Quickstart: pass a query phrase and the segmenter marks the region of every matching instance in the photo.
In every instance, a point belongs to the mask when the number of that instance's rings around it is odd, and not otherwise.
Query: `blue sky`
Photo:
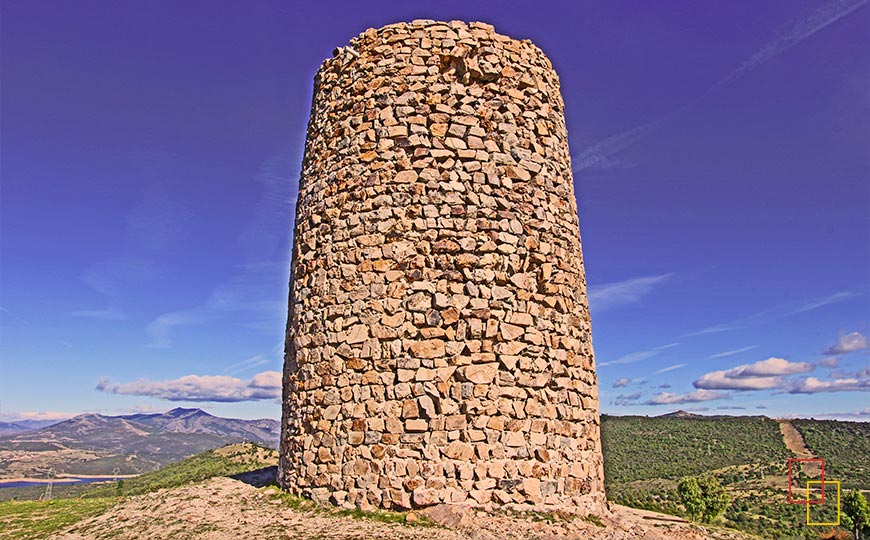
[[[371,2],[365,5],[331,2],[32,2],[2,1],[0,181],[0,418],[55,417],[90,411],[117,413],[195,405],[228,417],[276,417],[287,288],[293,209],[314,72],[332,50],[369,27],[418,18],[484,20],[501,33],[534,40],[552,59],[563,84],[590,295],[603,412],[614,414],[661,414],[680,408],[712,413],[870,418],[870,327],[870,184],[868,180],[870,17],[866,0],[718,2],[432,2]]]

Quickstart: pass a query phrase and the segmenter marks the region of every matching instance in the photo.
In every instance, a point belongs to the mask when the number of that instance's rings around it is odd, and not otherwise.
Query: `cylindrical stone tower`
[[[408,508],[443,503],[602,512],[605,504],[597,390],[583,262],[563,108],[558,78],[545,55],[534,44],[498,35],[489,24],[421,21],[367,30],[323,64],[317,75],[297,204],[285,361],[280,484],[291,491],[344,506]]]

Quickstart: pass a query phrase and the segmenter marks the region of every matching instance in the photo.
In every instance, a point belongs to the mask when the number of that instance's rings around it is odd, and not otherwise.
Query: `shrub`
[[[693,477],[683,477],[678,484],[678,493],[688,515],[694,520],[700,519],[708,524],[722,515],[729,503],[728,495],[717,479],[711,476],[704,476],[699,478]]]

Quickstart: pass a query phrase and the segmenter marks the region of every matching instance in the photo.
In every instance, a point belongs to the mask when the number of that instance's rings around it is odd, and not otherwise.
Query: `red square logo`
[[[791,504],[823,504],[825,491],[824,478],[824,459],[820,458],[788,458],[788,493],[787,502]],[[805,490],[809,488],[802,486],[797,486],[798,492],[797,497],[793,496],[793,486],[794,464],[796,463],[806,469],[803,465],[818,464],[820,468],[820,477],[818,478],[821,484],[819,490],[821,494],[821,498],[807,500],[806,494]]]

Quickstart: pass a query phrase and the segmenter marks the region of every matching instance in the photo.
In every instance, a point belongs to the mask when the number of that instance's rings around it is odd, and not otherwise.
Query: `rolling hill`
[[[724,515],[724,524],[761,536],[785,540],[815,538],[819,531],[806,525],[806,505],[787,503],[787,460],[798,456],[786,447],[783,424],[795,426],[811,456],[825,458],[825,478],[839,480],[844,488],[870,489],[867,465],[870,461],[870,423],[808,420],[778,420],[760,416],[751,417],[703,416],[678,411],[658,417],[620,416],[602,416],[602,444],[604,453],[606,490],[609,500],[629,506],[679,515],[684,513],[676,492],[676,484],[682,476],[711,475],[726,487],[731,503]],[[835,504],[814,506],[813,513],[819,521],[836,521]],[[801,494],[809,477],[797,469],[793,485]]]

